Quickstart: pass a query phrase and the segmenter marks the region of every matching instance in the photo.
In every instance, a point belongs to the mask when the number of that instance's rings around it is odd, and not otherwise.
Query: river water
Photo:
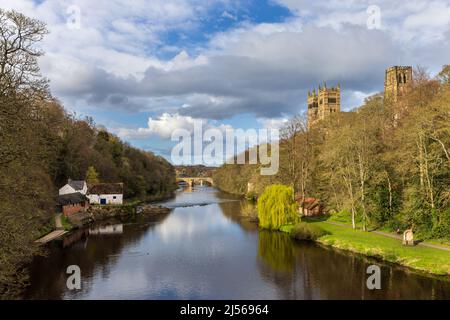
[[[259,231],[256,225],[241,215],[240,210],[242,201],[207,186],[177,192],[176,198],[162,203],[173,209],[171,213],[162,217],[123,222],[115,221],[71,234],[63,241],[52,244],[46,257],[37,257],[31,265],[31,284],[24,297],[30,299],[450,299],[450,281],[421,275],[399,267],[385,264],[356,255],[340,252],[313,244],[293,241],[287,235],[275,232]],[[366,286],[366,269],[371,263],[381,266],[381,290],[368,290]],[[81,271],[81,290],[69,290],[66,285],[67,277],[66,270],[69,265],[78,265]]]

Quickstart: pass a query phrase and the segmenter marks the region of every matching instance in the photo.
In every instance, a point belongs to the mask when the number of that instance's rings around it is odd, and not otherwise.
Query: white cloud
[[[163,113],[162,115],[155,119],[151,117],[148,120],[148,126],[145,128],[120,128],[116,130],[117,134],[122,138],[141,139],[147,138],[151,136],[157,136],[164,139],[170,139],[173,133],[178,129],[183,129],[193,133],[195,123],[200,124],[203,130],[210,129],[218,129],[223,132],[228,129],[232,129],[232,126],[220,123],[211,120],[199,118],[195,118],[188,116],[183,116],[177,113],[173,114],[167,113]]]
[[[346,24],[365,26],[370,15],[367,11],[367,7],[375,5],[380,8],[381,18],[381,26],[383,31],[391,35],[395,40],[407,45],[418,46],[444,38],[445,34],[450,29],[450,3],[446,0],[434,0],[430,1],[422,0],[408,1],[394,0],[379,0],[375,2],[371,0],[349,1],[341,1],[337,0],[327,1],[287,0],[274,0],[285,6],[303,18],[311,20],[311,23],[320,26],[331,26],[335,28],[341,28]]]
[[[258,118],[278,118],[296,114],[304,110],[306,92],[325,80],[332,85],[340,81],[345,95],[343,101],[352,105],[364,96],[382,89],[384,70],[389,65],[401,64],[430,66],[433,71],[448,60],[450,46],[450,4],[444,0],[406,2],[381,0],[377,2],[381,10],[382,30],[368,30],[366,26],[367,14],[366,9],[373,1],[337,1],[276,0],[290,9],[295,15],[279,23],[239,23],[238,27],[224,32],[208,35],[210,40],[190,50],[166,43],[162,35],[170,31],[186,31],[186,48],[190,45],[189,33],[206,18],[210,8],[227,1],[174,0],[134,1],[124,6],[121,1],[62,0],[58,1],[0,0],[1,8],[13,8],[47,22],[51,32],[43,44],[47,54],[41,61],[43,73],[51,79],[51,86],[55,95],[71,103],[70,107],[82,108],[88,106],[133,111],[149,111],[163,116],[152,120],[151,125],[134,133],[140,135],[155,134],[166,137],[161,124],[172,121],[175,127],[190,118],[222,119],[242,113],[252,113]],[[81,28],[73,30],[66,27],[67,14],[66,10],[69,5],[78,5],[81,11]],[[170,59],[161,59],[159,54],[169,52],[176,55]],[[234,10],[220,10],[227,17]]]
[[[133,138],[144,138],[148,137],[152,135],[156,135],[169,140],[173,132],[177,129],[185,129],[189,131],[192,131],[194,124],[195,119],[189,116],[180,116],[179,114],[175,114],[164,113],[158,119],[148,118],[148,127],[144,128],[130,129],[123,128],[118,131],[118,135],[122,137]]]
[[[228,11],[224,11],[222,14],[222,17],[225,18],[230,19],[236,21],[237,19],[237,17],[229,12]]]
[[[260,118],[256,120],[261,124],[263,128],[268,129],[280,129],[290,120],[287,118]]]

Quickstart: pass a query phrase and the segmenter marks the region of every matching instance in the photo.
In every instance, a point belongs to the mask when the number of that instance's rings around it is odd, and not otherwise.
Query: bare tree
[[[287,122],[281,130],[282,145],[285,152],[284,171],[286,175],[283,179],[297,191],[297,185],[299,173],[298,166],[298,156],[299,152],[298,143],[299,136],[302,132],[302,122],[300,117],[296,116]]]
[[[29,18],[15,11],[6,11],[0,8],[0,94],[4,95],[11,92],[25,94],[31,90],[34,95],[38,91],[43,92],[47,92],[47,80],[41,76],[37,59],[44,53],[37,48],[37,43],[39,43],[47,33],[45,24],[37,20]]]
[[[24,157],[31,151],[17,140],[25,136],[36,120],[38,112],[32,109],[37,107],[35,101],[48,97],[48,81],[41,76],[37,58],[43,54],[37,47],[37,42],[41,41],[47,31],[44,23],[29,18],[17,12],[0,9],[0,133],[0,164],[4,165],[14,160],[19,156]]]

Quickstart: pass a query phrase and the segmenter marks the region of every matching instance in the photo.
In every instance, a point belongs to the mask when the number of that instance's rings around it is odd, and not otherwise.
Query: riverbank
[[[107,205],[103,206],[99,205],[92,206],[85,212],[78,213],[66,218],[66,223],[64,223],[65,229],[68,231],[79,228],[88,226],[94,223],[112,219],[116,219],[125,220],[136,217],[137,215],[146,216],[156,216],[170,213],[170,209],[162,206],[152,204],[134,205],[126,204],[124,205]]]
[[[403,246],[400,240],[369,232],[365,232],[329,223],[325,221],[307,221],[307,224],[323,229],[326,234],[314,240],[321,244],[342,250],[349,251],[397,264],[426,273],[444,276],[450,276],[450,251],[422,246]],[[290,234],[293,230],[293,226],[284,226],[279,230]]]
[[[446,299],[450,290],[450,283],[437,277],[425,276],[391,264],[383,264],[382,290],[370,290],[365,287],[367,260],[355,254],[342,254],[339,250],[307,242],[294,243],[286,234],[261,230],[240,211],[246,200],[238,201],[233,197],[210,188],[195,188],[178,191],[175,198],[159,204],[173,209],[169,215],[141,219],[139,214],[136,220],[127,222],[115,221],[113,225],[123,224],[123,234],[102,234],[90,231],[109,226],[109,222],[89,227],[87,236],[76,237],[75,233],[73,243],[68,240],[65,244],[48,246],[49,254],[46,258],[37,257],[30,268],[31,276],[25,298],[32,299],[182,299],[187,296],[199,299],[257,299],[264,300],[289,299],[298,300],[353,299]],[[67,265],[77,264],[82,268],[83,290],[79,291],[69,290],[66,285]],[[208,206],[197,206],[207,202]],[[126,291],[123,285],[126,278]]]
[[[152,195],[148,195],[143,199],[127,199],[123,205],[91,205],[87,211],[74,214],[69,217],[63,217],[61,221],[64,229],[68,231],[88,226],[94,223],[104,221],[110,219],[129,219],[134,217],[138,214],[149,216],[153,216],[157,215],[170,213],[170,209],[157,205],[152,203],[169,199],[174,196],[173,192]]]

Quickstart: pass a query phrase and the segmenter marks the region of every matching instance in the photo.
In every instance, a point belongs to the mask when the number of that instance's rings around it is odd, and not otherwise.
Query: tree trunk
[[[390,216],[391,216],[393,212],[392,211],[392,204],[393,200],[392,191],[392,187],[389,175],[386,170],[386,172],[388,185],[389,197],[389,208]]]

